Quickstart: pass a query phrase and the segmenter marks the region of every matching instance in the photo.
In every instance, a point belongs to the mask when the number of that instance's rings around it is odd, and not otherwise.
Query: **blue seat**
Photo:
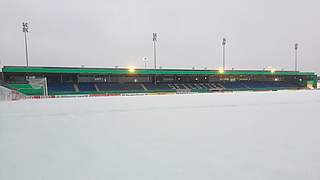
[[[98,87],[100,91],[131,91],[131,90],[135,91],[140,90],[144,90],[142,86],[140,85],[142,84],[135,84],[127,83],[129,84],[112,83],[101,83],[96,85],[98,86]]]
[[[224,82],[219,84],[222,84],[225,89],[231,89],[229,90],[238,89],[249,89],[241,82]]]
[[[48,91],[51,92],[70,92],[75,91],[74,87],[72,83],[49,83],[48,86]]]
[[[150,90],[170,90],[173,89],[169,87],[168,84],[164,83],[160,83],[156,84],[152,83],[148,83],[144,84],[147,89]]]
[[[96,91],[96,89],[94,85],[94,83],[79,83],[79,85],[78,86],[80,91]]]

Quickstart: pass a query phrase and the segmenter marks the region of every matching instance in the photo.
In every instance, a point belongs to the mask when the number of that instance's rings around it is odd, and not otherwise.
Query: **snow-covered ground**
[[[319,117],[320,103],[320,91],[290,91],[253,93],[251,92],[216,94],[123,97],[79,98],[36,100],[24,100],[12,102],[0,102],[0,180],[151,180],[155,179],[164,180],[210,180],[214,179],[273,180],[299,180],[303,179],[314,180],[320,179],[320,121]]]

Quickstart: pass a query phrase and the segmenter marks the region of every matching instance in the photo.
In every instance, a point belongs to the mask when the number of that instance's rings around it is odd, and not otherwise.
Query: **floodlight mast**
[[[147,61],[148,63],[147,57],[145,57],[143,58],[144,64],[144,68],[147,69]]]
[[[157,69],[157,64],[156,49],[157,35],[157,33],[153,33],[153,48],[154,62],[154,69]]]
[[[297,58],[298,54],[298,45],[299,47],[298,43],[295,43],[294,47],[295,51],[295,71],[298,71],[298,66],[297,68],[298,60],[298,56]]]
[[[223,50],[223,70],[225,70],[225,50],[226,42],[226,38],[223,38],[222,42]]]
[[[22,23],[23,29],[22,29],[24,33],[25,46],[25,50],[26,62],[27,67],[29,66],[29,62],[28,51],[28,45],[27,38],[27,34],[29,31],[28,27],[28,23],[26,22],[24,22]]]

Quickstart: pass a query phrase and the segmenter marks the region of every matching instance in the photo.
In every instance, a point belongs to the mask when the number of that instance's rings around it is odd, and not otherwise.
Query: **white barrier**
[[[12,90],[2,86],[0,86],[0,101],[10,101],[24,99],[25,97],[25,96],[18,92],[14,90]]]

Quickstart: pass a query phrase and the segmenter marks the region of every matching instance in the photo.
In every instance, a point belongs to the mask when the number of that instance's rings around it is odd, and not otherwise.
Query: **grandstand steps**
[[[94,84],[94,86],[97,92],[101,91],[100,90],[98,86],[96,85],[98,84]]]
[[[76,92],[80,92],[79,88],[77,84],[73,84],[73,86]]]
[[[202,83],[198,84],[204,88],[204,89],[208,89],[209,88]]]
[[[197,88],[192,85],[192,84],[188,84],[188,85],[191,89],[195,89]]]
[[[250,89],[251,89],[249,86],[244,83],[241,83],[245,88]]]
[[[211,89],[214,89],[214,87],[213,87],[208,83],[205,84]]]
[[[149,91],[148,90],[144,84],[141,84],[141,86],[145,91]]]
[[[180,84],[186,89],[191,89],[189,88],[184,84]]]
[[[188,84],[186,84],[186,87],[189,89],[193,89],[193,87]]]
[[[213,88],[217,88],[217,86],[213,83],[210,84]]]
[[[222,84],[218,83],[215,85],[219,88],[226,89]]]
[[[174,84],[177,89],[186,89],[180,84]]]
[[[194,83],[193,85],[198,89],[202,89],[202,87],[198,84]]]
[[[174,84],[171,85],[174,87],[176,88],[174,89],[180,89]]]
[[[168,84],[168,86],[172,89],[178,89],[172,84]]]

